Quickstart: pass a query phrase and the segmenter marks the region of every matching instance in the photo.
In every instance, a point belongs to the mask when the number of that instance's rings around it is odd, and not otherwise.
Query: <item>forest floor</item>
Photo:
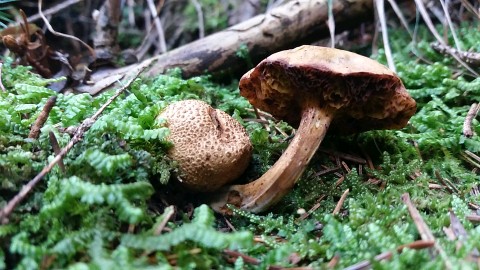
[[[94,96],[87,93],[58,93],[48,87],[63,78],[44,79],[27,66],[17,65],[10,56],[2,59],[0,102],[0,205],[3,209],[0,230],[0,269],[331,269],[475,269],[480,267],[480,197],[479,184],[480,162],[480,126],[476,116],[480,107],[480,80],[477,65],[465,70],[452,55],[436,48],[432,35],[426,26],[417,26],[413,40],[405,30],[389,31],[391,54],[380,48],[372,58],[386,65],[390,56],[408,92],[417,101],[417,111],[406,127],[400,130],[371,131],[349,136],[327,136],[293,190],[266,213],[254,214],[232,207],[233,216],[216,215],[207,205],[208,198],[201,194],[190,195],[176,183],[177,164],[168,157],[168,130],[156,116],[170,103],[187,99],[199,99],[230,114],[245,127],[253,146],[253,159],[239,182],[246,182],[259,177],[272,166],[288,145],[294,131],[291,126],[268,115],[258,116],[250,103],[239,94],[238,78],[226,83],[220,83],[207,74],[185,79],[178,68],[153,78],[141,76],[121,83],[126,87],[117,87]],[[456,30],[459,37],[447,36],[448,45],[457,42],[471,54],[451,53],[474,62],[480,51],[480,34],[478,21],[461,23]],[[5,211],[22,187],[53,162],[57,163],[7,215]],[[54,96],[55,101],[36,137],[31,137],[31,129]],[[64,148],[64,158],[54,158]]]

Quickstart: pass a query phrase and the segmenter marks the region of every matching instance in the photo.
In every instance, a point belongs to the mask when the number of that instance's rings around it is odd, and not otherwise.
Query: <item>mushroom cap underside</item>
[[[262,110],[269,112],[275,117],[286,121],[294,126],[298,125],[300,121],[304,104],[314,102],[321,108],[336,109],[335,118],[329,130],[338,133],[346,134],[375,129],[398,129],[404,127],[416,110],[416,103],[409,95],[400,79],[390,70],[372,59],[346,51],[315,46],[302,46],[295,49],[284,51],[273,54],[243,76],[239,85],[241,95],[247,98],[252,105]]]
[[[195,100],[184,100],[170,105],[158,116],[167,120],[167,125],[170,130],[170,134],[167,139],[173,143],[173,147],[169,151],[168,155],[179,164],[179,179],[184,186],[191,190],[198,191],[213,191],[239,177],[249,164],[252,151],[252,145],[244,128],[232,117],[223,111],[213,108],[203,101]]]

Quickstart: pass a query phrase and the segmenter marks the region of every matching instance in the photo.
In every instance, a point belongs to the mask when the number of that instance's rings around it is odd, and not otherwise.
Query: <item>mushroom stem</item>
[[[229,187],[222,192],[211,205],[217,212],[229,212],[225,206],[227,203],[235,205],[245,210],[256,213],[263,211],[280,200],[286,194],[290,191],[303,172],[318,148],[326,133],[334,116],[333,111],[322,108],[316,104],[307,104],[302,111],[302,116],[300,124],[293,139],[286,150],[273,166],[263,175],[254,181],[244,185],[236,185]]]

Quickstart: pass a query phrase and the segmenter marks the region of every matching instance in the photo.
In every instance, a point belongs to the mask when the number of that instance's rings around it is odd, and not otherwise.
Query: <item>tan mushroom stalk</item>
[[[168,156],[177,162],[179,167],[178,179],[183,186],[192,191],[198,191],[202,192],[213,191],[239,177],[244,171],[250,162],[252,150],[252,146],[248,136],[242,125],[232,117],[223,111],[213,108],[205,102],[197,100],[185,100],[170,104],[158,117],[168,120],[166,124],[170,130],[170,135],[166,138],[173,143],[173,147],[169,149]]]
[[[400,79],[391,71],[377,62],[366,57],[342,50],[313,46],[302,46],[297,48],[273,54],[243,76],[239,86],[241,95],[247,98],[252,105],[270,113],[278,119],[282,119],[295,126],[299,125],[291,143],[276,163],[263,175],[258,179],[245,185],[234,185],[222,190],[211,205],[217,212],[228,212],[225,204],[229,203],[252,212],[261,212],[277,202],[290,191],[303,172],[316,151],[328,130],[341,134],[346,134],[374,129],[396,129],[404,127],[416,110],[416,103],[407,93]]]

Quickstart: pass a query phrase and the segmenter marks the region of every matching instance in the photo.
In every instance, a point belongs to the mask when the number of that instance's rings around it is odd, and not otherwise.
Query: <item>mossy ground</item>
[[[254,215],[239,211],[231,218],[216,216],[205,206],[198,206],[202,198],[181,197],[169,182],[176,165],[164,155],[170,144],[164,139],[169,130],[162,128],[155,116],[170,102],[189,98],[202,99],[234,116],[246,127],[254,145],[254,159],[241,181],[258,177],[272,165],[287,145],[292,129],[287,124],[270,121],[268,130],[261,123],[245,120],[255,117],[248,102],[239,96],[235,82],[229,86],[213,84],[206,76],[183,81],[176,71],[152,80],[139,79],[106,111],[65,158],[65,173],[56,167],[16,210],[7,225],[0,225],[0,269],[68,268],[73,269],[231,269],[264,269],[268,266],[308,266],[314,269],[325,268],[334,257],[340,260],[333,266],[340,269],[365,260],[371,260],[375,269],[443,269],[449,266],[460,269],[477,268],[477,262],[468,258],[480,248],[480,227],[466,219],[480,205],[478,165],[469,161],[466,151],[479,154],[480,142],[477,135],[468,138],[462,135],[462,127],[470,104],[480,101],[480,79],[458,72],[454,61],[431,50],[427,40],[414,44],[401,32],[392,36],[397,71],[418,104],[418,110],[407,127],[399,131],[374,131],[347,137],[327,137],[295,189],[268,214]],[[48,132],[53,131],[63,147],[71,137],[59,131],[60,127],[75,126],[95,112],[114,92],[107,92],[95,97],[87,95],[61,95],[49,90],[46,81],[34,76],[24,67],[11,68],[7,60],[3,69],[3,82],[8,92],[0,92],[0,207],[53,158]],[[407,192],[433,234],[440,248],[405,249],[400,253],[394,252],[397,247],[421,239],[420,234],[401,196]],[[57,94],[57,102],[38,140],[26,139],[30,128],[48,97]],[[480,52],[478,25],[464,25],[461,29],[463,46]],[[451,226],[451,212],[457,217],[467,234],[455,240],[448,239],[444,228]],[[339,213],[331,214],[346,189],[350,192]],[[392,250],[392,259],[379,262],[372,260],[376,255]],[[301,217],[299,209],[309,210],[318,205],[307,217]],[[432,62],[428,64],[418,60],[413,51]],[[479,122],[474,120],[472,126],[476,134],[480,132]],[[169,203],[175,203],[179,206],[174,213]],[[238,250],[244,257],[235,255],[230,249]],[[426,31],[419,31],[419,37],[427,37]],[[385,62],[381,53],[378,61]],[[361,159],[372,161],[364,164]]]

